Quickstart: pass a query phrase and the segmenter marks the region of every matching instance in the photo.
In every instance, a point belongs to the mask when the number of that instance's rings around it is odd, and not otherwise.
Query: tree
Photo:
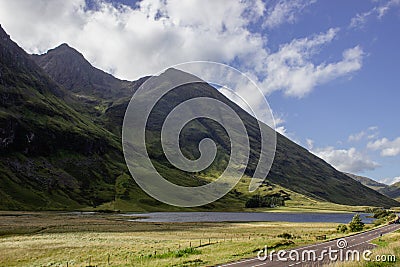
[[[352,220],[349,224],[349,228],[351,232],[355,232],[360,231],[364,228],[364,224],[361,219],[359,215],[360,214],[356,214],[352,219]]]
[[[261,196],[257,194],[258,195],[253,195],[251,198],[246,201],[245,207],[248,208],[253,208],[266,207],[270,208],[278,206],[283,206],[285,205],[284,200],[284,198],[278,194],[278,195],[275,194],[271,196]]]

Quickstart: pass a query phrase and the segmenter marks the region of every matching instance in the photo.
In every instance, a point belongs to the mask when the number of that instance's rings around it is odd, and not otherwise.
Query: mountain
[[[365,187],[361,186],[352,179],[336,170],[328,164],[278,133],[278,139],[276,157],[268,179],[272,182],[300,193],[314,198],[344,204],[364,205],[367,198],[370,205],[397,205],[398,204]],[[250,164],[246,170],[247,174],[252,175],[258,159],[257,150],[260,146],[259,139],[259,132],[256,120],[208,84],[204,83],[199,83],[179,87],[165,96],[166,101],[162,101],[154,108],[158,111],[150,117],[148,124],[152,138],[148,139],[149,152],[150,156],[163,166],[168,166],[172,168],[162,153],[159,136],[162,123],[166,116],[177,104],[194,97],[205,96],[213,98],[223,102],[233,108],[245,123],[250,136],[253,152],[250,159]],[[192,158],[196,158],[197,144],[203,138],[208,137],[217,141],[219,150],[218,158],[220,162],[216,162],[206,175],[221,169],[221,164],[229,155],[229,140],[217,123],[207,120],[194,120],[190,126],[191,131],[183,131],[181,145],[184,154]],[[108,123],[104,126],[111,130],[116,129],[120,130],[129,99],[122,99],[106,109],[102,117]],[[169,70],[161,75],[164,82],[171,82],[177,77],[176,70]],[[51,72],[63,73],[61,70],[53,70],[48,74],[61,84],[65,83],[63,79],[58,79]],[[58,50],[63,50],[67,47],[59,47],[46,54],[54,53],[58,54]],[[42,65],[46,65],[46,55],[42,55],[40,61]],[[54,65],[61,66],[69,66],[61,61]],[[85,62],[85,67],[90,63]]]
[[[147,77],[135,82],[122,81],[94,68],[74,49],[63,45],[43,55],[30,56],[11,40],[1,27],[0,30],[0,209],[69,209],[102,206],[108,203],[118,203],[118,208],[134,210],[170,210],[175,208],[161,203],[146,195],[129,176],[122,153],[120,129],[129,97]],[[232,107],[244,122],[249,133],[251,148],[250,162],[246,168],[246,174],[251,175],[254,171],[260,148],[258,123],[255,119],[208,84],[203,82],[181,86],[171,92],[157,105],[149,120],[147,132],[149,153],[155,166],[165,178],[175,183],[190,186],[204,184],[221,173],[229,156],[230,143],[225,131],[215,122],[205,119],[196,119],[182,131],[183,154],[194,159],[199,155],[198,141],[209,136],[215,141],[218,149],[217,158],[211,167],[202,172],[194,174],[181,171],[169,164],[160,148],[160,125],[169,112],[177,103],[198,96],[208,96],[223,102]],[[364,186],[338,171],[322,160],[278,133],[276,158],[265,186],[271,182],[315,199],[351,205],[396,206],[400,204]],[[235,189],[221,199],[203,207],[204,209],[235,210],[243,208],[250,194]],[[165,81],[173,82],[177,70],[170,70],[158,76]],[[103,109],[98,108],[99,103],[108,103]],[[115,87],[105,88],[112,83]]]
[[[382,190],[378,191],[381,193],[387,196],[397,200],[399,201],[400,199],[400,182],[396,182],[398,183],[395,183]]]
[[[395,183],[391,185],[380,183],[374,180],[367,177],[360,176],[348,173],[345,173],[345,174],[364,185],[368,187],[381,193],[382,194],[387,196],[391,198],[399,200],[400,198],[400,182]]]
[[[400,201],[400,182],[397,182],[389,186],[389,191],[392,191],[390,192],[385,192],[384,194],[388,195],[389,196],[390,196],[398,201]]]
[[[46,53],[41,55],[32,55],[32,59],[54,80],[56,81],[66,89],[76,95],[83,98],[99,98],[105,100],[114,100],[123,97],[129,97],[132,95],[135,82],[126,81],[120,80],[105,72],[94,67],[85,59],[81,53],[66,44],[62,44],[59,46],[50,50]]]
[[[86,113],[98,124],[107,128],[114,133],[119,134],[121,130],[122,121],[117,127],[110,127],[111,122],[107,121],[110,117],[99,119],[97,118],[103,115],[105,110],[112,106],[114,110],[122,100],[128,101],[133,93],[148,77],[144,77],[136,81],[132,81],[120,80],[109,74],[99,69],[94,67],[84,58],[82,54],[75,49],[64,43],[54,49],[50,49],[47,53],[39,55],[31,55],[31,57],[51,78],[68,91],[75,101],[67,101],[73,108],[82,113]],[[110,116],[113,110],[110,110]]]
[[[379,192],[381,192],[381,190],[383,190],[389,187],[389,186],[383,183],[380,183],[370,178],[362,176],[355,175],[350,173],[344,173],[348,176],[366,186]]]
[[[363,205],[367,202],[365,196],[368,196],[368,203],[379,205],[388,200],[385,205],[398,205],[375,191],[363,186],[336,170],[327,163],[305,149],[281,135],[277,133],[277,146],[274,163],[268,176],[268,181],[302,194],[317,199],[343,204]],[[156,112],[154,116],[150,116],[148,122],[150,136],[160,136],[162,123],[175,106],[189,99],[197,97],[208,97],[216,99],[230,106],[239,116],[245,124],[251,143],[251,150],[250,161],[245,172],[251,176],[254,172],[259,156],[260,140],[257,120],[212,87],[206,83],[196,83],[194,84],[187,84],[174,89],[165,96],[166,101],[159,102],[154,108]],[[202,134],[189,137],[190,133],[182,131],[181,135],[182,139],[181,146],[188,157],[197,158],[199,154],[193,154],[199,141],[203,138],[210,138],[217,141],[220,149],[225,152],[218,157],[226,160],[223,156],[229,154],[229,138],[217,124],[209,120],[198,119],[191,122],[188,128],[192,131],[194,129]],[[147,139],[150,149],[149,155],[168,166],[168,162],[162,155],[160,138]],[[158,84],[173,83],[178,75],[176,70],[168,70],[159,78],[163,81]],[[210,107],[197,107],[198,110],[204,110]],[[214,165],[220,166],[218,160]],[[125,114],[120,114],[121,119]]]

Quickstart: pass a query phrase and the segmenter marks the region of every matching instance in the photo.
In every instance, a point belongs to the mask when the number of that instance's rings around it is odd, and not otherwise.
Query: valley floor
[[[317,236],[326,235],[328,239],[337,237],[336,228],[337,224],[329,223],[295,223],[275,222],[241,223],[156,223],[130,222],[118,214],[75,214],[56,212],[0,212],[0,266],[68,266],[108,266],[200,266],[217,264],[254,256],[266,245],[281,249],[322,241],[316,241]],[[284,233],[292,234],[292,239],[286,239],[277,236]]]

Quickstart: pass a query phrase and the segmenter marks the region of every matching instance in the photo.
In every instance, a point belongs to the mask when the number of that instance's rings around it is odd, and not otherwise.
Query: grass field
[[[336,228],[337,224],[329,223],[286,223],[282,222],[242,223],[156,223],[131,222],[125,221],[120,215],[112,214],[77,215],[49,212],[32,213],[22,212],[0,212],[0,252],[0,266],[68,266],[109,266],[201,266],[227,262],[253,256],[266,245],[280,249],[302,245],[316,242],[316,236],[325,235],[329,238],[337,237]],[[285,232],[291,234],[294,238],[286,239],[277,236]]]

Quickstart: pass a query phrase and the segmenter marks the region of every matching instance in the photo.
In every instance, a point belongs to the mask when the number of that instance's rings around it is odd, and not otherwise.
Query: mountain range
[[[400,182],[397,182],[390,185],[384,184],[385,183],[380,183],[374,180],[367,177],[355,175],[353,174],[347,173],[345,174],[352,178],[364,185],[368,187],[381,193],[382,194],[395,199],[400,200]]]
[[[0,200],[0,209],[26,210],[51,209],[67,210],[101,206],[107,203],[119,203],[118,209],[143,211],[175,209],[151,198],[141,190],[130,176],[123,157],[121,143],[121,129],[125,111],[131,97],[148,76],[135,81],[120,80],[94,67],[76,50],[64,43],[42,55],[29,55],[13,41],[0,26]],[[254,173],[260,151],[258,121],[210,85],[205,82],[180,86],[169,93],[156,106],[149,119],[146,140],[152,163],[165,178],[177,184],[191,186],[204,184],[222,172],[229,158],[230,148],[229,138],[223,128],[215,122],[205,119],[196,119],[183,129],[180,142],[184,155],[193,159],[199,155],[198,142],[207,137],[214,140],[218,147],[217,157],[210,167],[199,173],[189,173],[178,170],[168,162],[160,147],[160,133],[163,120],[177,104],[194,97],[210,97],[223,102],[232,108],[243,121],[248,132],[251,148],[250,159],[245,172],[249,177]],[[317,200],[349,205],[400,206],[398,202],[356,181],[282,135],[277,134],[277,148],[274,163],[265,183],[275,184],[292,191]],[[223,198],[201,208],[208,209],[241,209],[251,194],[233,190]],[[170,69],[159,76],[168,81],[173,81],[176,70]]]

